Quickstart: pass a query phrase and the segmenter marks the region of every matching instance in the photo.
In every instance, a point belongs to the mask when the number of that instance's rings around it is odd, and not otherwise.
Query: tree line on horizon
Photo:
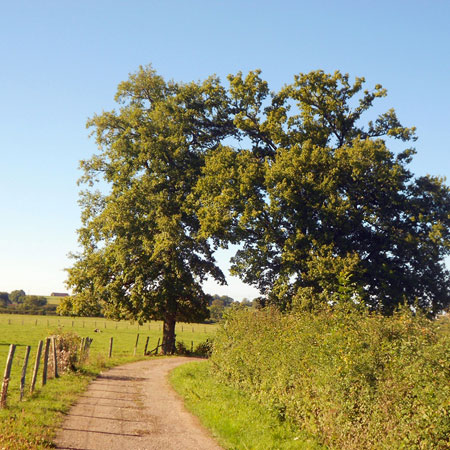
[[[14,290],[10,293],[4,292],[0,292],[0,313],[19,314],[41,314],[45,315],[50,314],[56,314],[57,305],[49,305],[46,297],[35,295],[27,295],[24,290],[20,289],[21,290]]]
[[[273,305],[282,310],[313,310],[321,306],[350,301],[389,315],[402,303],[427,311],[432,316],[448,307],[450,300],[450,277],[443,260],[450,253],[450,192],[443,179],[432,176],[415,177],[408,167],[414,155],[415,128],[402,126],[393,108],[373,118],[372,103],[388,94],[381,84],[366,90],[364,77],[353,80],[345,73],[327,74],[320,70],[294,76],[293,82],[273,92],[258,70],[228,76],[227,86],[215,75],[203,81],[184,83],[164,80],[151,66],[142,67],[119,85],[115,98],[118,108],[93,116],[87,123],[100,149],[89,159],[81,161],[81,190],[82,227],[78,230],[81,252],[73,255],[74,263],[68,270],[68,285],[75,294],[71,299],[72,312],[79,314],[100,306],[106,316],[116,319],[164,320],[163,350],[170,354],[175,349],[175,323],[203,320],[208,314],[209,297],[201,287],[208,276],[223,284],[226,280],[213,255],[216,250],[237,243],[238,249],[232,260],[231,273],[260,290],[259,306]],[[388,145],[391,139],[404,143],[404,149],[394,153]]]

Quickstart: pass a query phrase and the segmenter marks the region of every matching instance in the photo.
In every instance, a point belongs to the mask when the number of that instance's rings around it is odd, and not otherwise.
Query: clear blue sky
[[[66,291],[64,268],[71,264],[66,254],[77,249],[76,229],[79,225],[78,188],[78,161],[93,154],[97,148],[85,129],[86,118],[114,107],[113,98],[117,85],[140,66],[150,63],[164,77],[186,82],[201,79],[214,73],[224,78],[227,74],[259,68],[274,90],[291,81],[294,74],[319,69],[331,72],[338,69],[351,75],[366,77],[368,88],[380,82],[390,93],[380,104],[380,112],[394,106],[403,125],[418,127],[417,155],[411,168],[417,175],[430,174],[450,177],[449,139],[450,119],[450,1],[317,1],[224,1],[80,0],[76,1],[1,1],[0,22],[0,137],[0,291],[23,289],[30,294],[48,294],[52,291]],[[254,290],[231,279],[229,287],[220,288],[208,283],[206,291],[229,295],[237,299],[257,295]],[[228,254],[218,255],[222,266],[226,271]]]

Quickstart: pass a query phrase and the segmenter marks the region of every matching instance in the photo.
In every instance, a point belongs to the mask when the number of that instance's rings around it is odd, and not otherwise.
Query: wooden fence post
[[[16,345],[12,344],[11,343],[10,347],[6,365],[4,375],[2,386],[0,401],[0,408],[2,408],[6,407],[7,392],[10,379],[10,375],[12,363],[15,351]]]
[[[41,339],[39,342],[37,351],[36,356],[35,364],[33,372],[31,385],[30,388],[30,393],[33,393],[37,377],[40,361],[42,350],[43,345],[43,341]]]
[[[24,361],[22,369],[21,377],[20,382],[20,401],[22,401],[24,393],[25,382],[27,366],[28,364],[29,356],[31,348],[30,346],[27,346],[26,349]]]
[[[80,345],[80,351],[79,349],[80,357],[79,355],[80,363],[83,357],[83,354],[85,339],[86,338],[82,337]]]
[[[58,371],[57,356],[57,351],[56,347],[57,345],[57,341],[55,336],[52,337],[53,362],[54,368],[54,372],[53,374],[55,379],[59,377]]]
[[[191,341],[191,353],[193,353],[193,348],[194,346],[193,341]]]
[[[134,350],[134,356],[136,356],[137,349],[139,338],[139,334],[138,332],[136,339]]]
[[[110,338],[109,353],[109,358],[113,357],[112,356],[113,342],[113,337]]]
[[[158,338],[158,340],[157,345],[155,351],[155,355],[158,354],[158,350],[160,345],[160,338]]]
[[[89,356],[89,353],[90,347],[93,341],[93,339],[89,337],[86,337],[84,344],[84,352],[87,357]]]
[[[43,361],[43,365],[42,384],[43,387],[46,383],[47,381],[48,361],[50,343],[50,338],[46,338],[45,343]]]
[[[149,341],[149,336],[147,336],[144,350],[144,356],[146,355]]]

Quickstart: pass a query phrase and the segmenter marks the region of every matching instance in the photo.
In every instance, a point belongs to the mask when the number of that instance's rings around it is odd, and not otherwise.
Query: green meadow
[[[19,378],[25,352],[26,346],[31,346],[30,360],[28,365],[27,380],[31,377],[32,365],[39,341],[44,339],[48,336],[65,332],[72,332],[81,337],[89,337],[93,339],[89,354],[93,358],[108,357],[110,338],[113,337],[113,357],[124,357],[133,355],[138,333],[139,337],[136,355],[143,355],[146,340],[149,336],[148,350],[154,349],[162,335],[162,322],[154,321],[143,325],[127,322],[117,322],[101,318],[78,318],[54,316],[38,316],[1,314],[0,319],[0,370],[4,367],[9,349],[10,344],[17,344],[13,365],[10,390],[12,397],[15,390],[15,380]],[[188,349],[199,344],[214,335],[217,325],[207,324],[192,324],[178,323],[176,327],[177,341],[182,341]]]
[[[62,298],[63,297],[51,296],[43,296],[47,299],[47,303],[50,304],[54,304],[59,305]]]

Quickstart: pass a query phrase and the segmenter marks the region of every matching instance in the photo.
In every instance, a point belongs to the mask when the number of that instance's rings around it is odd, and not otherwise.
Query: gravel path
[[[193,358],[178,357],[155,359],[128,364],[111,369],[101,375],[89,385],[87,390],[68,414],[55,440],[56,448],[62,450],[142,450],[153,449],[176,450],[217,450],[221,449],[195,417],[186,411],[181,400],[169,385],[167,378],[169,371],[179,365],[193,360]]]

